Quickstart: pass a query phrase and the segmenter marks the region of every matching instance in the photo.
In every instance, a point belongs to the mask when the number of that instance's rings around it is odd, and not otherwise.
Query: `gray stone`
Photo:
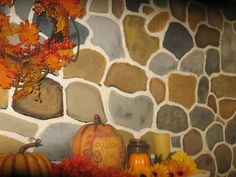
[[[193,129],[188,132],[188,133],[184,135],[183,142],[183,146],[184,152],[185,152],[189,155],[196,155],[201,152],[201,151],[203,148],[203,143],[201,135],[197,130]]]
[[[180,136],[175,136],[177,137],[171,137],[171,141],[172,147],[181,148],[181,143]]]
[[[126,97],[121,95],[114,91],[111,91],[108,104],[110,113],[116,124],[126,127],[130,128],[137,131],[140,130],[144,128],[150,128],[152,124],[153,119],[153,115],[154,105],[152,101],[149,97],[145,96],[139,96],[131,98],[132,97]]]
[[[81,45],[85,43],[85,41],[87,38],[89,34],[89,32],[86,26],[82,25],[82,24],[75,21],[74,20],[75,25],[77,28],[79,32],[79,42]],[[78,44],[78,35],[74,26],[71,20],[69,20],[69,30],[70,38],[77,46]]]
[[[69,84],[67,88],[66,89],[66,95],[67,113],[69,116],[77,120],[84,122],[90,122],[94,120],[94,115],[97,114],[101,117],[102,122],[106,122],[106,117],[104,111],[103,105],[100,92],[99,91],[96,87],[91,86],[91,85],[79,82],[74,82],[70,84]]]
[[[204,107],[196,106],[190,113],[190,119],[192,126],[198,128],[203,131],[214,121],[214,115],[211,110],[208,109]]]
[[[21,135],[29,137],[33,137],[36,133],[38,129],[38,125],[34,123],[29,122],[16,117],[12,116],[8,114],[2,113],[0,113],[0,130],[8,131],[17,133]]]
[[[206,76],[202,76],[200,79],[198,87],[198,92],[197,90],[198,96],[198,102],[201,103],[206,103],[207,98],[209,91],[209,82],[207,77]]]
[[[220,173],[224,173],[228,171],[230,169],[232,160],[232,154],[230,149],[227,145],[223,144],[219,144],[221,145],[218,145],[214,151],[215,159],[216,157],[216,162],[219,174]]]
[[[32,22],[35,23],[39,24],[38,25],[38,27],[42,33],[46,35],[48,37],[50,37],[52,33],[53,29],[53,23],[47,19],[46,15],[44,14],[43,14],[39,16],[36,14],[34,14]]]
[[[153,0],[153,3],[157,6],[162,8],[167,7],[168,3],[167,0]]]
[[[138,12],[139,8],[141,4],[141,3],[145,3],[148,4],[149,2],[149,0],[134,0],[136,1],[132,0],[125,0],[127,9],[134,12]]]
[[[232,145],[236,143],[236,133],[235,129],[236,125],[236,114],[232,119],[227,122],[225,129],[225,141]]]
[[[111,60],[124,57],[124,52],[123,48],[122,43],[121,33],[119,25],[114,21],[109,18],[106,17],[96,16],[91,15],[88,19],[87,21],[91,28],[93,32],[93,36],[91,40],[91,42],[95,45],[96,45],[103,49],[108,56],[109,59]]]
[[[172,71],[177,69],[178,61],[177,61],[171,56],[166,53],[162,53],[164,52],[160,53],[154,56],[151,60],[149,64],[149,69],[156,74],[160,75],[164,75],[167,74]]]
[[[53,80],[48,78],[44,78],[40,83],[40,94],[41,102],[39,101],[35,101],[33,98],[34,95],[32,93],[28,95],[27,96],[27,97],[21,100],[14,100],[12,104],[12,107],[16,112],[29,116],[39,119],[46,120],[44,119],[49,119],[59,117],[63,115],[63,109],[62,90],[62,86],[57,82]]]
[[[216,168],[214,158],[209,154],[201,154],[200,156],[195,159],[196,164],[198,169],[201,169],[206,170],[210,172],[210,177],[215,177],[215,172]]]
[[[235,1],[226,1],[226,3],[223,3],[223,12],[225,17],[229,20],[236,20],[236,15],[235,11],[236,7]]]
[[[163,44],[163,47],[170,51],[171,52],[179,59],[181,59],[193,46],[193,41],[192,37],[188,31],[184,26],[179,23],[175,22],[171,22],[166,32]]]
[[[209,76],[214,73],[219,73],[220,69],[220,60],[219,51],[216,49],[208,49],[206,53],[206,61],[205,70],[206,72]]]
[[[161,107],[157,114],[156,119],[156,124],[158,129],[164,130],[168,130],[172,132],[177,133],[186,130],[188,127],[188,122],[186,113],[180,108],[176,106],[169,105],[165,105]]]
[[[206,139],[209,149],[212,150],[216,143],[223,141],[223,129],[222,125],[217,123],[217,124],[212,125],[207,131],[206,135]]]
[[[22,0],[18,1],[14,1],[14,5],[16,14],[22,19],[20,20],[27,20],[28,18],[28,16],[32,7],[34,4],[32,0]]]
[[[226,22],[224,26],[224,30],[223,33],[221,40],[221,55],[222,65],[222,69],[224,72],[235,73],[236,73],[236,51],[233,46],[235,46],[236,44],[236,35],[232,28],[232,26],[231,24]]]
[[[6,6],[0,6],[0,12],[5,13],[3,14],[8,14],[10,10],[10,8]]]
[[[185,22],[186,16],[186,8],[188,1],[189,0],[169,0],[169,4],[172,15],[179,20],[183,21],[184,22]]]
[[[44,145],[34,149],[35,152],[40,152],[45,154],[52,161],[59,161],[66,157],[68,158],[71,156],[71,152],[72,146],[71,148],[73,138],[80,126],[78,125],[66,123],[57,123],[49,126],[46,129],[41,135],[42,145]]]
[[[189,72],[194,73],[199,76],[200,75],[203,73],[203,69],[204,65],[205,55],[203,51],[201,50],[194,50],[194,51],[190,53],[190,54],[183,58],[180,66],[180,70]]]

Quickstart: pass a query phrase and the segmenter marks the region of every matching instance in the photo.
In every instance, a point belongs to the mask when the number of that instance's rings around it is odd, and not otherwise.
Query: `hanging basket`
[[[33,93],[36,101],[40,100],[40,81],[44,79],[49,73],[53,73],[63,68],[69,62],[75,62],[78,58],[80,46],[80,35],[74,19],[82,14],[82,7],[74,0],[67,0],[66,2],[61,0],[53,0],[49,1],[43,0],[38,1],[36,0],[33,9],[37,15],[41,15],[45,13],[48,20],[50,20],[53,24],[53,29],[50,37],[42,42],[39,39],[40,35],[39,34],[38,24],[30,23],[27,21],[22,22],[17,26],[9,22],[9,17],[2,13],[0,13],[0,53],[1,51],[0,60],[0,83],[0,87],[7,89],[15,86],[15,91],[13,97],[14,100],[25,98],[28,94]],[[69,19],[71,19],[73,26],[78,37],[77,40],[77,51],[75,56],[73,52],[75,45],[70,39],[69,32]],[[15,43],[11,43],[9,39],[14,36],[18,37],[19,42]],[[6,5],[11,6],[14,4],[7,4],[0,1],[0,5]],[[75,10],[78,13],[71,12]]]

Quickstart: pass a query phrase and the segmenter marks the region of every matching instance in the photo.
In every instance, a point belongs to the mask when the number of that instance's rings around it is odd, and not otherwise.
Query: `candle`
[[[154,153],[158,156],[156,157],[161,157],[161,160],[166,160],[170,152],[170,137],[168,133],[155,133],[154,136]]]

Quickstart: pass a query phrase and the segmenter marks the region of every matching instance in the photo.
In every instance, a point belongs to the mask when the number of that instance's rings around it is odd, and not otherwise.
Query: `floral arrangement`
[[[77,155],[74,155],[71,159],[65,158],[59,163],[58,164],[54,163],[52,163],[52,177],[136,177],[131,174],[132,173],[127,172],[124,170],[120,169],[116,169],[112,167],[110,167],[106,169],[101,169],[95,166],[93,166],[92,162],[86,157],[81,156]]]
[[[88,158],[76,155],[70,159],[66,158],[59,163],[58,164],[52,163],[52,169],[53,177],[186,177],[192,174],[196,171],[196,165],[194,161],[184,152],[176,152],[170,156],[170,159],[153,165],[149,167],[143,167],[137,168],[133,170],[129,169],[117,169],[110,167],[106,169],[101,169],[92,165],[91,161]]]
[[[82,15],[82,9],[83,9],[77,0],[34,0],[34,5],[33,9],[38,16],[45,14],[48,20],[50,20],[53,24],[53,30],[50,37],[44,40],[40,39],[40,31],[38,28],[38,24],[27,21],[23,21],[19,24],[10,23],[10,17],[0,11],[0,86],[4,89],[8,89],[15,86],[15,91],[12,99],[24,99],[28,94],[33,93],[35,101],[40,101],[40,85],[39,81],[46,77],[47,73],[52,73],[63,68],[66,64],[72,60],[73,55],[73,49],[76,45],[69,39],[69,31],[68,18],[71,18],[75,27],[76,27],[73,20]],[[14,0],[0,0],[0,6],[6,6],[10,7],[13,6]],[[76,30],[78,32],[77,27]]]

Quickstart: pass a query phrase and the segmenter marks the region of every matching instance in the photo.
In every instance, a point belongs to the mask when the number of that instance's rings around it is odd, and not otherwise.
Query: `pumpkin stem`
[[[32,137],[30,137],[29,140],[31,143],[26,144],[21,147],[18,152],[19,153],[23,153],[29,148],[33,147],[37,147],[42,146],[41,141],[40,139],[36,139]]]
[[[94,124],[101,124],[102,122],[100,116],[97,114],[95,114],[94,117]]]

